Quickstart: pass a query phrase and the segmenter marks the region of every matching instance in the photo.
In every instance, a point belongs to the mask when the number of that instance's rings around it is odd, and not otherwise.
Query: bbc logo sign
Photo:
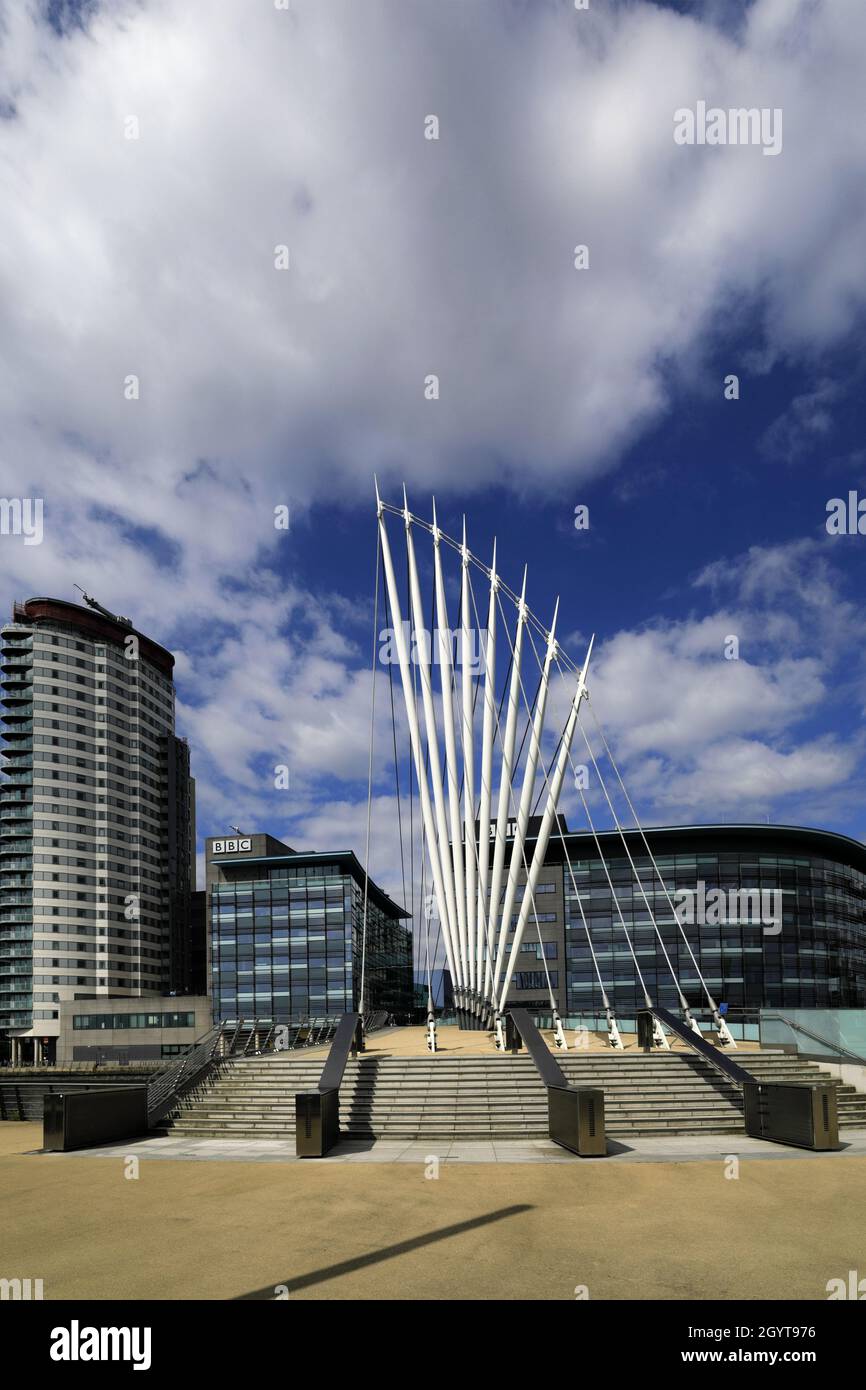
[[[213,840],[212,852],[214,855],[235,853],[249,851],[251,850],[251,839],[247,838],[243,839],[235,839]]]

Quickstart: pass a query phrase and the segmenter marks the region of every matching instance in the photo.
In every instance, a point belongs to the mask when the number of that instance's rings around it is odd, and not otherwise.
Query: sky
[[[205,7],[174,0],[0,0],[0,483],[4,497],[44,499],[43,541],[0,534],[0,598],[75,597],[75,582],[177,654],[178,732],[190,738],[201,835],[265,829],[297,848],[365,850],[376,546],[374,472],[384,498],[429,519],[434,495],[441,526],[487,562],[495,536],[501,575],[515,588],[528,565],[528,603],[546,625],[559,597],[558,636],[575,661],[594,632],[591,694],[643,824],[766,820],[828,827],[864,840],[864,535],[828,533],[828,502],[866,493],[863,411],[866,9],[860,0],[754,0],[750,3],[534,0],[210,0]],[[402,891],[387,673],[379,664],[370,871],[399,899]],[[700,104],[781,112],[782,146],[676,143],[675,112]],[[576,829],[582,812],[570,787],[562,805]]]

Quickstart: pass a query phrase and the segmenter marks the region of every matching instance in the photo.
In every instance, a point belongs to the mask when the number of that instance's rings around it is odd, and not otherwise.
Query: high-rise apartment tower
[[[190,990],[190,894],[194,886],[195,813],[188,746],[174,735],[173,655],[120,618],[88,599],[89,607],[47,597],[14,604],[13,621],[0,628],[0,695],[3,707],[4,766],[0,794],[0,1053],[19,1061],[51,1061],[59,1029],[58,1004],[67,999]]]

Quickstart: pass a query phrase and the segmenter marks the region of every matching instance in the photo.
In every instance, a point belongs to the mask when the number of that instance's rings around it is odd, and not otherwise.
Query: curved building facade
[[[599,834],[566,834],[568,868],[561,838],[551,842],[547,861],[563,875],[565,977],[559,1005],[569,1016],[598,1010],[601,992],[586,933],[588,928],[600,973],[614,1008],[622,1014],[644,1003],[635,961],[655,1002],[676,1009],[677,995],[665,951],[691,1006],[706,1007],[696,963],[716,1001],[739,1011],[763,1008],[866,1008],[866,845],[842,835],[817,829],[767,825],[706,825],[646,830],[646,844],[638,831]],[[663,890],[651,859],[665,882]],[[660,932],[653,929],[650,907]]]

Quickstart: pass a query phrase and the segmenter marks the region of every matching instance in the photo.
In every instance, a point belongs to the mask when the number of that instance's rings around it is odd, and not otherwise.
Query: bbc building
[[[231,839],[210,837],[206,842],[206,878],[209,966],[215,1021],[247,1018],[281,1021],[336,1017],[360,1006],[363,969],[365,1011],[385,1011],[399,1022],[411,1022],[413,1008],[412,941],[407,912],[391,900],[371,879],[367,885],[363,868],[352,851],[298,853],[272,836],[261,833]],[[363,943],[365,886],[367,893],[366,949]]]

